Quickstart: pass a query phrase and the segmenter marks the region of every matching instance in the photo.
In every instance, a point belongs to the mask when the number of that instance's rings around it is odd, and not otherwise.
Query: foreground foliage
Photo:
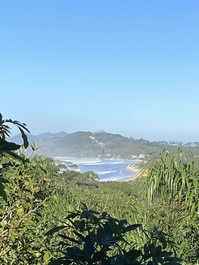
[[[75,171],[68,171],[64,165],[57,165],[52,159],[38,156],[28,159],[23,155],[15,151],[28,146],[28,140],[26,134],[27,130],[26,125],[17,121],[6,120],[0,115],[0,260],[1,264],[25,265],[32,264],[38,265],[51,263],[58,264],[130,264],[174,264],[180,261],[175,258],[176,254],[187,264],[193,264],[197,263],[199,251],[198,246],[199,237],[198,224],[198,167],[184,158],[181,154],[171,155],[165,152],[145,171],[144,175],[133,182],[123,183],[110,182],[106,183],[97,182],[97,175],[92,172],[82,174]],[[10,130],[7,126],[7,122],[20,127],[23,140],[23,146],[17,145],[8,141]],[[82,211],[82,203],[87,204]],[[92,251],[91,255],[89,257],[87,251]],[[63,230],[58,231],[61,225]],[[67,215],[67,211],[72,213]]]
[[[165,150],[160,156],[149,172],[147,180],[148,186],[147,190],[148,192],[148,199],[151,206],[158,210],[154,217],[161,222],[161,226],[165,226],[164,230],[175,237],[175,241],[179,247],[178,253],[187,261],[195,263],[198,261],[199,251],[199,220],[198,216],[199,210],[199,172],[193,161],[187,161],[187,158],[179,151],[177,155],[170,154]]]
[[[84,209],[80,211],[76,211],[69,214],[61,226],[55,227],[48,232],[47,235],[52,235],[59,232],[58,236],[62,239],[59,244],[59,248],[61,248],[64,256],[60,258],[51,261],[49,265],[63,264],[64,265],[68,264],[85,265],[106,265],[155,264],[165,264],[169,265],[174,264],[179,264],[179,259],[175,257],[172,257],[172,252],[166,251],[167,244],[170,243],[165,234],[157,230],[148,232],[143,230],[141,224],[137,224],[129,225],[126,219],[119,220],[110,216],[105,211],[101,215],[94,211],[90,210],[85,206]],[[142,248],[138,249],[129,244],[125,235],[137,229],[141,229],[147,236],[147,241]],[[70,232],[73,233],[71,237],[69,236]]]

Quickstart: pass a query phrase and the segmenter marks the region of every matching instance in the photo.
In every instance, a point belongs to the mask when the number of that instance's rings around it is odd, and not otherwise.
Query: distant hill
[[[156,144],[150,142],[142,139],[138,140],[131,138],[125,137],[119,134],[115,134],[104,132],[104,131],[95,133],[79,131],[71,134],[63,133],[63,132],[54,134],[48,133],[37,135],[29,135],[30,142],[34,142],[38,150],[33,153],[38,154],[43,154],[52,157],[58,156],[77,157],[88,157],[119,158],[137,158],[139,157],[143,159],[148,156],[158,153],[163,149],[163,146]],[[12,141],[19,142],[19,135],[11,139]]]
[[[115,134],[109,133],[102,131],[94,133],[82,131],[80,131],[69,134],[65,132],[51,133],[45,133],[37,135],[33,135],[29,134],[28,136],[30,143],[36,143],[37,150],[33,153],[29,148],[26,152],[26,155],[41,154],[52,157],[58,156],[75,157],[93,157],[110,158],[147,159],[151,159],[159,153],[164,149],[166,149],[172,152],[176,152],[179,147],[188,155],[193,159],[199,159],[199,147],[198,142],[191,143],[185,144],[174,142],[168,142],[164,141],[158,142],[151,142],[147,140],[141,139],[137,139],[125,137],[119,134]],[[16,135],[18,136],[11,137],[10,141],[21,144],[21,135]]]
[[[28,138],[30,143],[36,142],[35,143],[42,141],[43,141],[54,138],[62,138],[68,135],[68,133],[64,132],[60,132],[56,133],[44,133],[37,135],[28,134]],[[18,135],[11,137],[10,140],[18,144],[21,144],[22,142],[21,136],[19,133]]]

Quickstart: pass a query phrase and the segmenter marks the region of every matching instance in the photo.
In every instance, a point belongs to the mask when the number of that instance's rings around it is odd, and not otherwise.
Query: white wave
[[[76,164],[78,165],[93,166],[102,165],[105,163],[101,163],[97,161],[77,161]]]
[[[109,171],[97,171],[96,173],[100,175],[103,175],[117,172],[117,170],[111,170]]]
[[[103,165],[110,164],[114,164],[114,162],[113,161],[103,160],[95,160],[91,161],[80,161],[79,165],[81,162],[81,164],[88,165]]]
[[[73,171],[80,172],[80,169],[76,168],[71,168],[73,167],[69,168],[69,171]]]
[[[132,176],[127,176],[123,177],[120,176],[116,177],[111,177],[98,180],[101,182],[114,181],[120,181],[118,182],[123,181],[128,181],[131,177]]]
[[[71,162],[80,165],[95,165],[112,164],[136,164],[137,161],[132,160],[114,159],[108,159],[90,158],[82,158],[68,157],[64,157],[58,156],[53,158],[56,160],[59,160],[65,162]]]
[[[66,162],[71,162],[77,164],[92,164],[97,163],[103,161],[97,158],[82,158],[66,157],[54,157],[54,159]]]

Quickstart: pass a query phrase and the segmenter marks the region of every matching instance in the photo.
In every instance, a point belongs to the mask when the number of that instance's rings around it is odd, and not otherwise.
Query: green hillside
[[[132,156],[137,156],[137,158],[140,154],[151,155],[149,156],[159,153],[163,149],[162,145],[155,144],[145,140],[137,140],[123,136],[118,134],[114,134],[103,132],[94,133],[88,132],[76,132],[66,136],[62,138],[54,138],[43,141],[36,142],[36,146],[38,147],[37,153],[46,155],[51,156],[63,156],[86,157],[103,157],[132,158]]]

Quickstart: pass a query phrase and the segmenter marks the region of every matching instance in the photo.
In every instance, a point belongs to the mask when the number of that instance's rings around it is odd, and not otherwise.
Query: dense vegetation
[[[199,236],[198,223],[198,171],[194,163],[186,160],[181,153],[174,155],[164,152],[144,171],[143,175],[133,182],[119,183],[113,182],[103,183],[97,182],[97,175],[92,172],[83,174],[73,171],[68,171],[64,165],[56,165],[52,159],[39,156],[27,159],[23,155],[15,152],[22,146],[7,142],[7,137],[9,133],[8,121],[18,126],[22,135],[24,148],[28,147],[26,135],[26,125],[12,120],[5,120],[0,117],[0,248],[0,264],[34,264],[38,265],[45,264],[159,264],[178,264],[180,260],[176,256],[180,257],[185,264],[196,264],[199,252],[198,245]]]

